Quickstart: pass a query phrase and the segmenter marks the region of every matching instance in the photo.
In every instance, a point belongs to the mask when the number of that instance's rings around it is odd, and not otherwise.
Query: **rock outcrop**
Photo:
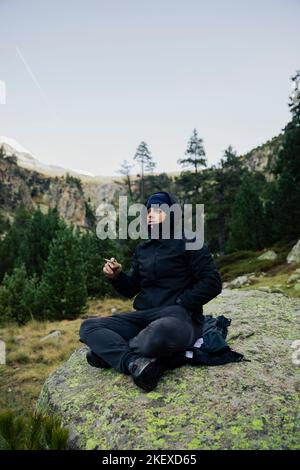
[[[281,133],[259,146],[253,149],[249,152],[241,156],[241,161],[244,167],[248,168],[249,172],[257,171],[263,173],[267,181],[274,181],[274,175],[273,173],[279,153],[283,146],[284,135],[285,134]]]
[[[15,211],[22,205],[30,211],[38,207],[44,212],[47,212],[49,208],[57,207],[61,217],[79,227],[84,228],[89,228],[90,224],[86,209],[86,202],[80,181],[75,178],[53,177],[47,177],[34,171],[19,167],[12,157],[6,158],[1,157],[0,160],[0,185],[1,189],[0,200],[0,204],[1,212],[11,220],[14,218]]]
[[[72,354],[69,360],[49,376],[42,389],[37,405],[38,411],[60,415],[64,425],[70,429],[69,447],[77,449],[283,449],[300,448],[299,431],[300,351],[296,351],[300,335],[300,300],[289,298],[281,294],[272,294],[255,290],[244,291],[224,289],[218,297],[204,306],[204,314],[223,315],[232,319],[227,340],[233,349],[243,353],[251,362],[232,363],[214,367],[185,365],[174,370],[167,371],[154,391],[146,393],[135,385],[131,377],[111,369],[96,369],[87,364],[85,357],[87,349],[84,345]]]
[[[223,287],[226,288],[231,288],[229,289],[237,288],[248,285],[252,282],[252,279],[256,279],[255,273],[254,272],[252,273],[247,273],[243,275],[237,277],[231,281],[225,282],[223,283]]]
[[[300,263],[300,238],[298,241],[293,247],[289,253],[287,257],[287,263],[291,264],[292,263]]]
[[[277,254],[272,250],[267,250],[261,255],[256,259],[261,260],[275,260],[277,258]]]

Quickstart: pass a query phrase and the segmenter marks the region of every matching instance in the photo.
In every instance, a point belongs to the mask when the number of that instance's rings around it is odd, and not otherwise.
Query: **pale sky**
[[[121,163],[125,159],[131,162],[140,141],[146,141],[159,171],[179,171],[177,159],[183,157],[189,139],[195,127],[203,140],[209,164],[217,163],[230,143],[239,154],[245,153],[281,132],[290,117],[287,103],[291,90],[290,78],[300,66],[300,0],[181,0],[90,0],[82,1],[0,0],[0,79],[6,84],[6,104],[0,104],[0,134],[15,139],[44,163],[85,170],[100,175],[116,175]]]

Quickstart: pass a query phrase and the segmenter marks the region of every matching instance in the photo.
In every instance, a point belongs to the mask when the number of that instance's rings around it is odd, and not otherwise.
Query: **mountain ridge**
[[[125,189],[124,184],[124,176],[93,176],[68,169],[58,166],[47,165],[41,162],[29,151],[12,138],[0,137],[0,148],[4,149],[0,157],[0,212],[10,220],[13,220],[15,211],[22,203],[30,210],[39,206],[45,211],[50,207],[57,206],[63,218],[83,228],[89,228],[89,222],[87,218],[88,204],[95,213],[99,204],[113,201],[115,192],[123,193]],[[261,171],[269,181],[273,179],[272,169],[283,142],[283,132],[239,157],[250,171]],[[168,176],[181,174],[179,172],[167,172]],[[151,174],[159,174],[158,171]]]

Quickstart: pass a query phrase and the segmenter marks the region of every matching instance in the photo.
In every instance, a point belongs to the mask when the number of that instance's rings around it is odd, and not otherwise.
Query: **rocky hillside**
[[[281,150],[283,141],[283,132],[277,136],[261,145],[253,149],[249,152],[241,156],[240,157],[246,167],[251,171],[258,171],[264,173],[268,181],[273,180],[273,176],[271,172],[273,168],[280,150]]]
[[[52,208],[57,207],[61,217],[67,221],[85,229],[90,226],[90,222],[87,212],[86,200],[79,180],[73,179],[53,177],[47,177],[35,171],[25,169],[18,166],[13,157],[0,157],[0,206],[2,215],[10,220],[14,218],[15,211],[23,204],[30,212],[39,206],[43,212],[47,212],[48,208]]]
[[[18,174],[18,177],[23,174],[22,180],[23,199],[23,201],[27,207],[35,206],[40,203],[42,209],[49,207],[58,206],[62,217],[73,222],[77,225],[86,227],[87,222],[84,222],[84,209],[85,203],[89,203],[93,210],[95,211],[99,204],[104,201],[111,202],[116,191],[122,191],[121,180],[122,176],[95,176],[87,172],[82,172],[53,165],[46,165],[39,160],[12,138],[0,137],[0,148],[2,148],[5,157],[11,157],[4,163],[2,158],[2,165],[6,171],[10,174],[9,180],[10,192],[14,194],[13,198],[18,207],[16,195],[20,179],[14,177]],[[0,202],[0,209],[6,214],[13,216],[13,210],[3,206],[3,202]],[[28,195],[32,190],[35,195],[37,191],[40,197],[29,198]],[[80,199],[83,210],[77,205]],[[58,200],[58,196],[61,190],[62,197]],[[6,186],[7,182],[4,177],[3,184]],[[48,190],[51,185],[51,191],[47,194]],[[29,186],[26,191],[23,186]],[[73,177],[66,179],[67,175]],[[20,169],[16,170],[16,165]],[[66,199],[66,192],[68,195]]]

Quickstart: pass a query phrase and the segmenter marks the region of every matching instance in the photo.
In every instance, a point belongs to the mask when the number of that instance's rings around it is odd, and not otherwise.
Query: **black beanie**
[[[161,191],[163,192],[157,192],[152,194],[148,199],[146,203],[146,208],[148,209],[150,208],[152,204],[158,204],[158,206],[162,205],[163,204],[167,204],[169,207],[171,204],[171,202],[169,194],[167,192]]]
[[[169,195],[169,193],[162,191],[161,192],[157,192],[152,194],[148,199],[146,203],[146,206],[148,210],[151,206],[151,204],[156,204],[159,206],[162,204],[166,204],[170,207],[173,204],[171,199]],[[169,217],[171,218],[169,220],[170,224],[170,238],[174,238],[174,215],[173,211],[170,211]],[[158,226],[158,238],[161,239],[162,237],[162,227],[165,222],[161,222],[157,224]],[[152,239],[152,233],[151,226],[149,223],[148,228],[148,233]]]

